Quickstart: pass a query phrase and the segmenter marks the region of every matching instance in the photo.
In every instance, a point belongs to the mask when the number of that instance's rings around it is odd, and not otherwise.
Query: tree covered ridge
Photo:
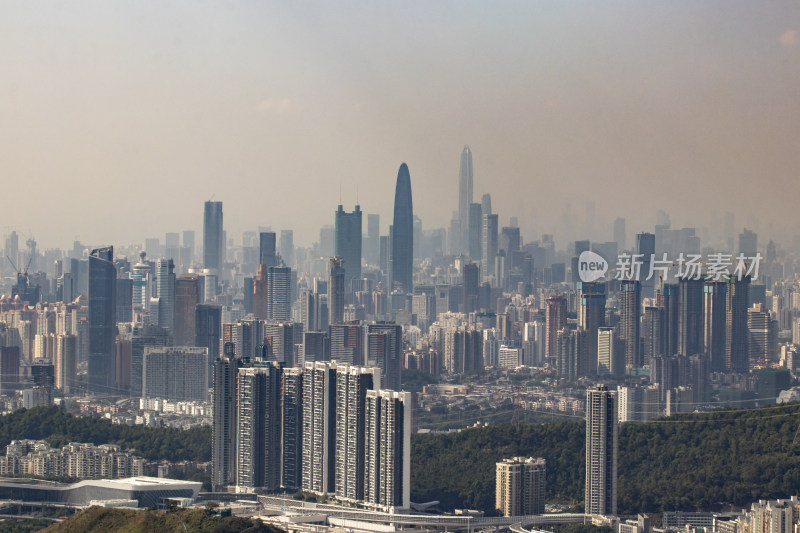
[[[0,417],[0,453],[4,454],[6,446],[13,440],[26,439],[45,440],[55,447],[60,447],[71,442],[89,442],[97,445],[106,444],[115,444],[126,450],[153,461],[159,460],[180,461],[184,460],[207,461],[211,458],[211,427],[196,427],[185,430],[170,428],[153,428],[140,425],[132,426],[112,424],[110,421],[89,416],[75,416],[65,412],[57,407],[41,407],[30,409],[22,409]]]
[[[784,497],[795,494],[800,486],[800,445],[793,447],[793,439],[800,423],[800,403],[752,410],[723,410],[701,414],[684,414],[644,424],[625,424],[620,427],[618,477],[618,509],[621,514],[670,510],[715,510],[731,505],[741,506],[758,499]],[[472,508],[493,511],[495,492],[495,463],[503,458],[515,456],[544,457],[547,462],[547,502],[557,501],[582,505],[585,473],[585,422],[568,422],[542,425],[518,425],[503,424],[443,435],[419,435],[412,442],[412,501],[440,500],[444,508]]]

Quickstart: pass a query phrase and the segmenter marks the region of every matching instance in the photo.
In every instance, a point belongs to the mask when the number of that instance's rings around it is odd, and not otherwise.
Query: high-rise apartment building
[[[305,363],[302,381],[303,386],[302,433],[302,463],[301,486],[302,490],[318,494],[326,494],[334,492],[334,470],[336,395],[336,377],[335,366],[325,362]]]
[[[530,458],[516,457],[496,463],[496,499],[495,508],[505,516],[531,515],[544,513],[545,505],[546,465],[545,459],[529,457]]]
[[[347,501],[356,502],[364,499],[365,465],[366,461],[365,448],[366,427],[365,408],[367,390],[380,389],[380,370],[374,367],[369,368],[346,365],[336,365],[336,415],[335,420],[336,442],[334,458],[335,492],[337,498]]]
[[[270,491],[278,490],[281,485],[281,414],[280,403],[281,369],[277,364],[258,362],[249,367],[243,367],[238,370],[237,401],[237,441],[236,486],[246,490],[262,489]]]
[[[411,393],[385,390],[368,390],[366,402],[366,430],[365,453],[366,458],[364,492],[365,504],[390,512],[410,508],[410,445],[412,404]]]
[[[204,401],[208,400],[207,349],[198,347],[171,347],[145,346],[142,361],[142,398],[158,398],[179,401]]]
[[[235,358],[231,347],[224,356],[217,359],[214,364],[213,391],[212,453],[212,461],[211,482],[214,490],[221,490],[236,483],[236,439],[237,423],[236,400],[237,375],[240,361]]]
[[[617,515],[617,477],[618,429],[617,392],[608,390],[606,386],[600,385],[595,388],[587,390],[586,413],[586,461],[585,514]]]
[[[288,267],[270,267],[268,271],[268,315],[270,319],[280,321],[286,321],[291,320],[292,292],[292,270]]]
[[[284,368],[281,377],[280,407],[281,411],[281,487],[286,490],[299,490],[302,484],[303,416],[303,368]]]

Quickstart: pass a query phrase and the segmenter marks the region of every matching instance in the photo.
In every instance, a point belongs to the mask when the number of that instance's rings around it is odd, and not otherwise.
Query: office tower
[[[270,319],[280,321],[286,321],[291,320],[291,313],[292,299],[291,301],[292,287],[291,281],[292,275],[290,267],[270,267],[268,270],[268,315]]]
[[[469,244],[469,222],[470,208],[473,198],[473,173],[472,154],[469,147],[465,146],[461,153],[459,173],[459,197],[458,212],[459,230],[458,249],[456,253],[467,253]]]
[[[17,346],[0,346],[0,393],[7,395],[18,387],[20,379],[20,348]]]
[[[219,358],[221,353],[221,342],[222,336],[221,307],[216,305],[198,304],[195,308],[195,339],[193,345],[196,346],[206,348],[208,352],[210,381],[213,378],[213,365],[217,358]]]
[[[624,218],[619,217],[614,220],[613,226],[613,238],[617,245],[617,249],[620,251],[626,250],[626,222]]]
[[[413,293],[413,211],[412,194],[409,171],[407,166],[404,162],[400,167],[397,177],[394,205],[394,213],[391,237],[391,270],[392,282],[390,286],[393,290],[399,286],[401,291],[408,293]]]
[[[293,230],[281,230],[280,247],[280,255],[284,265],[291,268],[294,268],[295,257],[293,238]]]
[[[700,279],[681,278],[678,285],[678,353],[689,356],[697,355],[703,352],[703,299],[704,281]]]
[[[375,265],[379,265],[379,251],[380,229],[380,214],[367,214],[367,230],[366,237],[363,244],[363,258],[368,264]]]
[[[402,345],[403,341],[402,332],[402,326],[392,323],[375,323],[367,325],[367,360],[369,365],[374,365],[381,369],[382,383],[386,388],[397,391],[401,390]]]
[[[704,326],[703,331],[704,351],[710,362],[710,372],[722,372],[726,370],[726,308],[728,283],[721,281],[706,281],[704,285],[703,304],[703,312]]]
[[[492,207],[491,196],[489,193],[485,193],[482,197],[481,201],[482,209],[482,214],[492,214]]]
[[[213,406],[212,439],[212,461],[211,482],[214,490],[222,490],[236,482],[236,440],[237,422],[236,399],[237,373],[240,365],[239,360],[234,358],[232,351],[219,358],[213,364]]]
[[[524,364],[530,366],[543,366],[545,355],[545,323],[541,320],[534,320],[531,322],[525,322],[523,326],[523,338]]]
[[[72,334],[58,334],[56,338],[56,351],[54,361],[55,383],[55,387],[62,390],[65,395],[69,395],[75,392],[77,369],[77,336]]]
[[[196,335],[195,332],[195,310],[196,306],[200,304],[200,282],[199,277],[195,274],[185,274],[178,277],[175,283],[175,301],[174,312],[173,333],[175,344],[179,346],[190,346],[194,345]]]
[[[572,283],[577,283],[581,281],[579,270],[579,257],[583,252],[590,251],[591,247],[591,244],[589,240],[580,240],[574,242],[574,252],[571,258],[571,279]]]
[[[118,335],[115,341],[116,352],[115,361],[116,374],[115,378],[120,394],[125,394],[130,392],[131,376],[130,377],[131,362],[132,344],[130,338],[126,335]]]
[[[520,251],[521,243],[520,227],[502,227],[500,235],[499,249],[504,251],[507,258],[510,258],[513,252]]]
[[[587,330],[577,330],[564,328],[558,331],[556,337],[557,348],[556,349],[556,370],[558,375],[569,380],[573,380],[581,376],[586,375],[587,347]]]
[[[304,331],[302,350],[303,359],[299,361],[295,361],[295,366],[303,365],[307,362],[324,361],[330,360],[330,351],[329,338],[326,332],[318,331],[312,331],[310,332]]]
[[[169,331],[154,324],[147,323],[143,324],[136,323],[133,326],[130,337],[131,342],[130,363],[130,395],[135,398],[141,397],[142,393],[143,360],[144,352],[146,346],[173,346],[173,338]]]
[[[462,281],[463,295],[462,299],[463,305],[463,312],[467,314],[479,310],[478,303],[478,291],[480,280],[479,266],[474,263],[468,263],[462,266]]]
[[[299,490],[302,483],[302,444],[303,420],[302,416],[303,402],[302,398],[304,368],[284,368],[281,377],[280,407],[281,419],[281,487],[285,490]]]
[[[641,282],[633,280],[623,280],[620,284],[620,312],[619,337],[624,350],[626,365],[630,370],[643,367],[643,361],[641,353],[640,332],[641,297]]]
[[[116,286],[116,270],[113,263],[113,246],[92,250],[89,257],[88,277],[89,281],[88,302],[89,348],[88,369],[88,391],[93,394],[102,394],[107,395],[116,393],[115,374],[115,360],[116,356],[115,341],[117,333],[115,312],[116,312],[115,292]]]
[[[336,419],[335,423],[336,441],[334,458],[335,464],[335,493],[337,498],[349,501],[360,501],[364,499],[365,463],[365,404],[367,391],[380,389],[380,370],[376,368],[368,368],[345,365],[336,365]]]
[[[617,348],[619,344],[613,327],[599,327],[597,334],[597,352],[598,364],[597,373],[599,376],[616,375],[622,375],[624,371],[624,364],[622,355]]]
[[[253,313],[255,317],[262,320],[266,320],[269,316],[268,309],[269,305],[268,268],[264,263],[258,265],[257,275],[253,283]]]
[[[757,234],[746,228],[742,232],[738,237],[738,252],[747,258],[756,257],[758,247],[757,244]]]
[[[482,225],[482,240],[481,269],[483,278],[486,279],[495,276],[495,258],[497,254],[498,246],[498,215],[484,213]]]
[[[661,329],[663,322],[662,314],[663,308],[656,306],[646,306],[644,312],[644,316],[642,324],[644,342],[643,349],[643,363],[648,365],[652,358],[657,356],[662,355],[663,345],[662,333]]]
[[[183,247],[187,249],[188,261],[183,265],[187,267],[194,263],[195,255],[195,230],[184,230],[182,233],[182,243]]]
[[[668,284],[663,284],[661,292],[657,299],[658,306],[662,308],[662,324],[661,328],[662,344],[661,355],[674,355],[678,353],[678,312],[679,308],[678,295],[679,290],[677,284]]]
[[[749,372],[749,363],[747,329],[747,318],[748,296],[750,277],[748,276],[738,280],[732,277],[727,283],[726,306],[726,320],[725,351],[726,371],[731,372]]]
[[[203,262],[204,268],[219,272],[224,262],[224,258],[223,251],[225,247],[223,229],[223,215],[222,202],[206,201],[204,209]]]
[[[133,297],[133,284],[130,277],[116,278],[116,318],[117,322],[133,322],[133,317],[132,301]],[[62,294],[63,297],[63,289]]]
[[[280,266],[277,264],[276,249],[276,234],[273,232],[259,232],[259,264],[264,265],[268,268],[275,266]]]
[[[287,367],[295,366],[294,353],[294,347],[296,343],[295,328],[301,329],[303,325],[287,322],[278,323],[274,322],[266,322],[261,328],[263,332],[262,337],[264,344],[265,352],[262,352],[269,360],[278,362],[283,364]],[[302,339],[302,334],[300,331],[299,338]]]
[[[554,295],[547,298],[545,305],[546,351],[546,357],[553,360],[557,354],[557,333],[566,327],[567,323],[567,302],[563,295]]]
[[[543,514],[545,503],[546,465],[545,459],[529,457],[530,458],[516,457],[496,463],[496,500],[495,508],[505,516],[513,516]]]
[[[261,489],[269,491],[276,491],[281,486],[281,417],[280,400],[281,368],[275,364],[259,362],[250,367],[238,368],[237,401],[237,439],[236,482],[237,488],[248,490]]]
[[[581,362],[581,369],[589,375],[595,375],[598,369],[597,354],[597,334],[598,328],[605,326],[605,304],[606,300],[605,289],[605,284],[601,282],[585,282],[579,281],[577,285],[578,293],[578,326],[587,332],[586,339],[586,360]]]
[[[329,317],[330,324],[338,324],[344,322],[344,312],[346,285],[346,264],[342,258],[338,257],[329,259],[328,303]]]
[[[146,260],[146,255],[143,251],[139,253],[140,258],[139,262],[133,265],[130,276],[132,284],[132,308],[138,310],[144,310],[149,302],[150,296],[151,265]]]
[[[469,205],[468,230],[468,234],[467,246],[464,251],[464,255],[468,254],[471,261],[480,261],[482,254],[481,238],[482,234],[482,224],[483,216],[481,204],[477,203],[473,203]]]
[[[362,213],[358,204],[352,214],[344,211],[340,204],[335,214],[335,248],[334,255],[342,260],[344,264],[344,280],[345,294],[349,295],[351,288],[352,279],[360,279],[361,275],[362,241]]]
[[[368,390],[366,402],[366,434],[365,453],[367,460],[364,487],[365,491],[364,498],[367,503],[379,507],[382,511],[392,512],[410,507],[410,443],[412,407],[411,402],[411,393],[386,390]]]
[[[207,401],[208,391],[208,356],[206,348],[181,346],[175,347],[144,346],[142,372],[142,397],[167,399],[179,401]]]
[[[655,253],[655,235],[650,233],[641,233],[637,235],[637,246],[636,253],[642,255],[638,259],[642,262],[639,279],[641,282],[641,298],[653,298],[655,287],[658,281],[654,275],[652,279],[647,279],[650,273],[651,261]]]
[[[173,332],[174,324],[175,294],[175,283],[174,264],[172,259],[159,259],[156,264],[157,276],[158,319],[158,325],[167,329]]]
[[[345,364],[358,365],[362,365],[365,363],[364,358],[365,351],[364,338],[364,329],[359,323],[348,324],[341,323],[329,325],[330,351],[330,360]]]
[[[303,376],[303,390],[302,473],[301,486],[302,490],[319,494],[326,494],[334,491],[335,416],[336,408],[335,368],[329,363],[315,362],[305,364]]]
[[[586,414],[586,470],[585,493],[585,514],[617,515],[617,474],[618,432],[617,393],[600,384],[594,389],[587,389]]]

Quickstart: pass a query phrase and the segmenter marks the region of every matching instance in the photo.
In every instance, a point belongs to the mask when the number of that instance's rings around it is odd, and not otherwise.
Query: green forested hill
[[[619,443],[619,513],[624,514],[670,510],[718,509],[728,505],[742,505],[760,498],[786,497],[800,492],[800,446],[791,446],[800,421],[800,403],[754,410],[724,411],[702,414],[686,414],[645,424],[626,424],[621,427]],[[547,460],[547,500],[582,504],[585,472],[585,423],[569,423],[512,426],[507,424],[471,429],[447,435],[419,435],[412,440],[412,501],[440,500],[444,508],[475,508],[490,511],[494,508],[495,463],[502,458],[520,455],[543,457]]]
[[[24,439],[47,440],[51,445],[59,447],[71,442],[89,442],[97,445],[104,444],[116,444],[149,460],[162,460],[179,461],[183,460],[208,461],[211,456],[211,427],[198,427],[185,430],[169,428],[150,428],[143,426],[133,426],[115,425],[106,420],[86,416],[77,417],[64,412],[56,407],[46,408],[22,409],[5,416],[0,416],[0,454],[5,454],[5,448],[11,440]]]

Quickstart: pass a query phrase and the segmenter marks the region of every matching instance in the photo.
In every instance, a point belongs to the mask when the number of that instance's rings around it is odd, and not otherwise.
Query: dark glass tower
[[[400,167],[397,178],[395,197],[392,240],[392,286],[400,285],[405,293],[411,293],[413,289],[413,210],[410,177],[408,166],[404,162]]]
[[[88,370],[88,392],[96,394],[112,394],[116,392],[115,378],[116,374],[115,361],[116,356],[115,339],[117,334],[115,293],[116,285],[116,270],[113,263],[113,246],[93,250],[89,256],[88,299],[89,347]]]
[[[345,212],[340,204],[335,214],[335,256],[341,258],[344,263],[344,280],[345,296],[351,293],[351,283],[353,279],[360,279],[361,275],[362,243],[362,213],[358,204],[352,213]]]
[[[204,268],[220,270],[224,259],[222,256],[224,247],[223,236],[223,219],[222,202],[207,201],[204,208],[203,264]]]
[[[461,154],[459,174],[459,252],[464,253],[469,252],[470,207],[473,199],[473,174],[472,155],[469,147],[465,146]],[[477,256],[472,256],[472,260],[478,260]]]

